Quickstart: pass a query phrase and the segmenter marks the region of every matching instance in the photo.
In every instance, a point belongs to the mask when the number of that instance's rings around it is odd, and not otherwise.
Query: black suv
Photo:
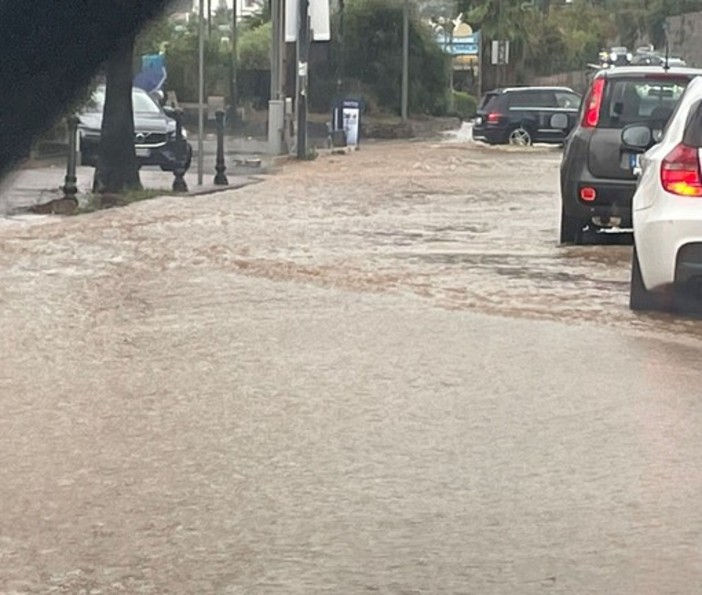
[[[535,142],[562,143],[567,134],[577,122],[577,116],[582,98],[571,89],[566,87],[513,87],[494,90],[484,95],[477,111],[473,129],[473,138],[493,144],[504,144],[529,145]]]
[[[586,227],[594,231],[610,228],[631,228],[631,202],[636,186],[636,171],[638,167],[638,156],[627,151],[621,144],[621,131],[624,126],[634,123],[643,123],[662,131],[689,81],[702,73],[700,69],[634,66],[601,70],[593,77],[580,114],[580,121],[567,139],[561,165],[561,215],[560,242],[581,244]]]

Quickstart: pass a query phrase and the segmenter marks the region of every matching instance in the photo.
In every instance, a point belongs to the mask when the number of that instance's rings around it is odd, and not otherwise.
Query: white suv
[[[687,309],[691,304],[702,303],[702,174],[700,160],[702,152],[702,77],[696,77],[688,86],[659,141],[639,158],[640,178],[632,203],[634,236],[634,246],[630,293],[630,307],[634,310]],[[632,124],[622,131],[623,149],[639,154],[654,142],[659,132],[644,125]]]

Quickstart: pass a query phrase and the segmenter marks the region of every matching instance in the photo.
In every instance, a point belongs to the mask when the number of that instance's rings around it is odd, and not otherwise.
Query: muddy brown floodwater
[[[197,198],[164,198],[70,219],[0,218],[0,593],[610,593],[695,593],[702,582],[702,460],[701,321],[664,315],[636,315],[627,310],[630,247],[624,243],[563,248],[557,245],[559,149],[512,149],[439,141],[366,145],[358,152],[289,166],[254,187]]]

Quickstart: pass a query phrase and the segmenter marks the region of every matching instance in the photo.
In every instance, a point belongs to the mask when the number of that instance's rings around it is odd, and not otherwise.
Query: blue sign
[[[165,65],[165,57],[160,54],[152,54],[142,56],[142,67],[140,72],[135,76],[133,84],[137,87],[141,88],[150,93],[161,90],[167,78],[167,73]]]
[[[454,56],[467,55],[478,55],[480,50],[480,32],[475,32],[467,36],[454,36],[453,38],[442,31],[437,31],[436,36],[437,42],[444,51]]]

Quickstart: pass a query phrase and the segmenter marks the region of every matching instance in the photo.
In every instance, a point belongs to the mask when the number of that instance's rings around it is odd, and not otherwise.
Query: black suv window
[[[646,78],[638,79],[627,78],[625,79],[610,79],[606,86],[605,96],[601,112],[600,127],[607,128],[622,128],[628,124],[641,122],[664,125],[669,119],[689,81],[685,78],[665,79]]]
[[[579,109],[581,102],[581,98],[576,94],[571,92],[565,91],[556,91],[555,95],[558,107],[566,109]]]
[[[554,108],[558,106],[554,92],[547,90],[530,90],[528,91],[517,91],[508,93],[508,99],[510,108],[514,109],[525,108]]]
[[[483,96],[479,109],[483,110],[487,110],[491,107],[494,107],[497,102],[498,98],[498,94],[493,92],[494,93],[488,93]]]

